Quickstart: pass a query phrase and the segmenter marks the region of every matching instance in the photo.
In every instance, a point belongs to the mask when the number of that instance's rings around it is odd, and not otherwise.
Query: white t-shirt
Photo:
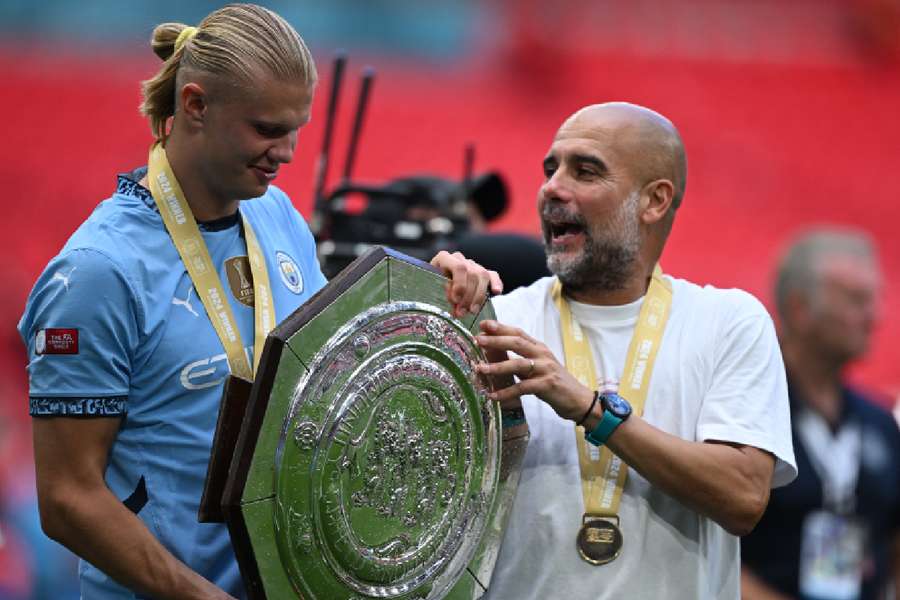
[[[739,540],[709,518],[703,517],[658,489],[630,468],[619,512],[624,542],[619,558],[604,566],[593,566],[580,559],[575,541],[584,513],[574,426],[533,395],[522,399],[531,434],[517,494],[487,595],[492,600],[664,599],[739,599]],[[770,316],[756,299],[742,290],[723,290],[670,278],[673,288],[673,304],[651,380],[643,419],[663,431],[692,441],[719,440],[754,446],[777,456],[773,487],[784,485],[796,477],[784,367]],[[595,306],[570,302],[572,313],[589,337],[599,383],[617,385],[643,299],[624,306]],[[493,300],[499,322],[516,326],[543,342],[564,362],[558,312],[549,294],[554,278],[547,278]]]

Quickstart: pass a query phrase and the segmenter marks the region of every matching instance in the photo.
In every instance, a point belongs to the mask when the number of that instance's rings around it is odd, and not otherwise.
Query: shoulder
[[[898,432],[898,424],[892,413],[886,408],[876,402],[870,394],[854,386],[845,386],[844,391],[845,397],[851,410],[865,423],[874,426],[893,432]]]
[[[749,292],[735,288],[719,288],[712,285],[699,285],[683,279],[671,278],[673,292],[672,316],[693,324],[720,339],[729,337],[742,330],[754,331],[767,330],[774,336],[774,324],[771,317],[762,302]]]
[[[32,295],[47,288],[64,291],[73,298],[91,298],[102,299],[104,293],[113,288],[121,289],[132,295],[135,289],[121,254],[117,254],[99,244],[83,245],[71,242],[55,257],[49,262],[35,284]]]
[[[704,311],[715,310],[718,315],[734,318],[751,317],[769,317],[768,313],[762,303],[753,295],[746,291],[736,288],[720,288],[708,284],[702,286],[684,279],[670,277],[673,289],[673,304],[679,307],[691,307],[695,309]]]
[[[63,323],[90,322],[97,319],[122,318],[129,313],[139,321],[143,319],[144,312],[133,281],[127,274],[119,259],[111,253],[99,248],[74,246],[66,249],[50,261],[36,282],[28,297],[24,313],[19,326],[20,334],[24,337],[33,329],[47,323]]]
[[[73,251],[88,250],[103,256],[126,271],[135,256],[153,256],[157,249],[154,244],[167,243],[169,239],[160,216],[146,190],[131,180],[120,176],[116,192],[110,197],[99,203],[89,217],[81,224],[67,241],[60,253],[61,256]]]

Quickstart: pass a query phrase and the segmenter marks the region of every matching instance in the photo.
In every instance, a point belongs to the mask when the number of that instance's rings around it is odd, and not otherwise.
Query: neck
[[[791,383],[799,392],[805,404],[825,418],[830,425],[835,426],[839,421],[842,408],[841,375],[844,365],[838,364],[827,356],[822,354],[814,345],[785,336],[782,342],[782,350],[785,363],[791,378]]]
[[[166,141],[166,155],[173,172],[197,221],[211,221],[233,215],[238,209],[239,201],[224,199],[213,191],[204,180],[201,168],[196,163],[196,158],[202,154],[201,150],[191,147],[190,140],[173,129],[172,135]]]
[[[611,306],[617,306],[631,303],[643,297],[647,292],[656,262],[655,260],[651,262],[639,258],[636,263],[632,274],[622,287],[614,290],[599,289],[587,287],[576,290],[564,288],[565,295],[575,301],[587,304]]]

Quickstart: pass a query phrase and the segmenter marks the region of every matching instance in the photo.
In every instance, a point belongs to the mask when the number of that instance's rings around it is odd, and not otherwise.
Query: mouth
[[[544,222],[545,241],[552,246],[567,246],[582,240],[585,233],[585,227],[579,223],[571,221],[565,221],[557,220]]]
[[[270,182],[276,178],[278,170],[277,168],[273,168],[256,165],[251,165],[250,169],[256,174],[257,178],[264,182]]]

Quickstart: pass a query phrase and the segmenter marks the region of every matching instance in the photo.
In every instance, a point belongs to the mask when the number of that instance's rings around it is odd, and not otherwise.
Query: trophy
[[[447,280],[428,264],[378,246],[360,257],[269,334],[254,383],[231,377],[227,383],[218,422],[200,513],[200,521],[226,521],[250,599],[361,600],[372,598],[405,600],[478,599],[488,586],[518,482],[528,434],[521,410],[503,410],[487,397],[494,383],[475,372],[475,365],[487,358],[473,340],[481,320],[495,318],[489,300],[478,314],[459,319],[452,317],[445,291]]]

